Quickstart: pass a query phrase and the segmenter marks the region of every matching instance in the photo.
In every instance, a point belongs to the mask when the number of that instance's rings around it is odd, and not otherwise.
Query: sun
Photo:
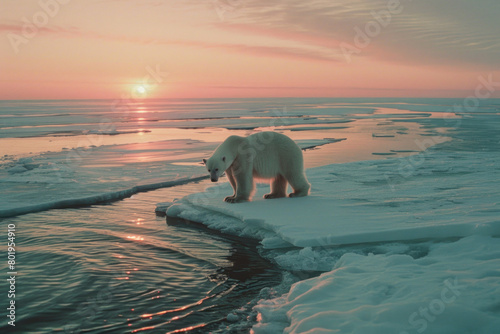
[[[140,99],[147,98],[151,91],[150,87],[146,84],[145,84],[137,83],[139,84],[134,84],[130,86],[129,86],[131,98],[136,99]]]
[[[143,85],[136,85],[134,88],[135,93],[136,93],[140,96],[144,96],[147,92],[147,90],[145,86]]]

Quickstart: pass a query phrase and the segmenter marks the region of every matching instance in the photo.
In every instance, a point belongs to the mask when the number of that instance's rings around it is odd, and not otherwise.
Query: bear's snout
[[[212,183],[213,182],[217,182],[219,180],[215,178],[211,178]]]

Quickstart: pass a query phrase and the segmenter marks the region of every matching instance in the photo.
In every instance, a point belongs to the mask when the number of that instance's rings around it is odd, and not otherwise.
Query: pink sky
[[[490,76],[500,89],[500,27],[498,19],[500,8],[498,2],[487,0],[470,1],[462,0],[400,0],[354,0],[320,1],[208,0],[192,1],[168,0],[41,0],[37,1],[1,1],[0,9],[0,99],[51,99],[139,97],[167,98],[246,97],[464,97],[472,95],[481,78]],[[491,96],[500,97],[496,90]]]

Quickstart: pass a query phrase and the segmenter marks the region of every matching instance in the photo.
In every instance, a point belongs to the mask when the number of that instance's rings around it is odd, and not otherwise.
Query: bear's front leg
[[[231,167],[226,170],[226,174],[233,189],[233,195],[225,197],[224,200],[226,202],[231,202],[232,204],[232,200],[234,200],[236,196],[236,192],[237,186],[233,171]]]

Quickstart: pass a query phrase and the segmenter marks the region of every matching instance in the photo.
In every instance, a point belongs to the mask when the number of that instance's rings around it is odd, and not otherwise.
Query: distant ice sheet
[[[140,192],[198,181],[209,177],[201,173],[201,164],[195,165],[193,156],[199,156],[198,150],[206,149],[207,144],[194,141],[172,140],[152,143],[139,143],[124,145],[115,145],[84,149],[76,149],[55,153],[44,154],[39,156],[22,158],[0,164],[0,218],[54,209],[85,206],[119,200]],[[185,160],[193,164],[179,166],[171,163]]]
[[[24,204],[7,208],[0,208],[0,218],[11,217],[24,214],[56,209],[72,208],[107,203],[123,199],[131,196],[137,193],[149,191],[161,188],[171,187],[188,183],[200,181],[208,177],[204,175],[198,176],[179,178],[160,182],[143,184],[108,192],[103,192],[85,196],[72,195],[75,197],[72,197],[63,199],[61,195],[58,199],[46,200],[45,201],[38,196],[32,202],[39,202],[35,204]]]

